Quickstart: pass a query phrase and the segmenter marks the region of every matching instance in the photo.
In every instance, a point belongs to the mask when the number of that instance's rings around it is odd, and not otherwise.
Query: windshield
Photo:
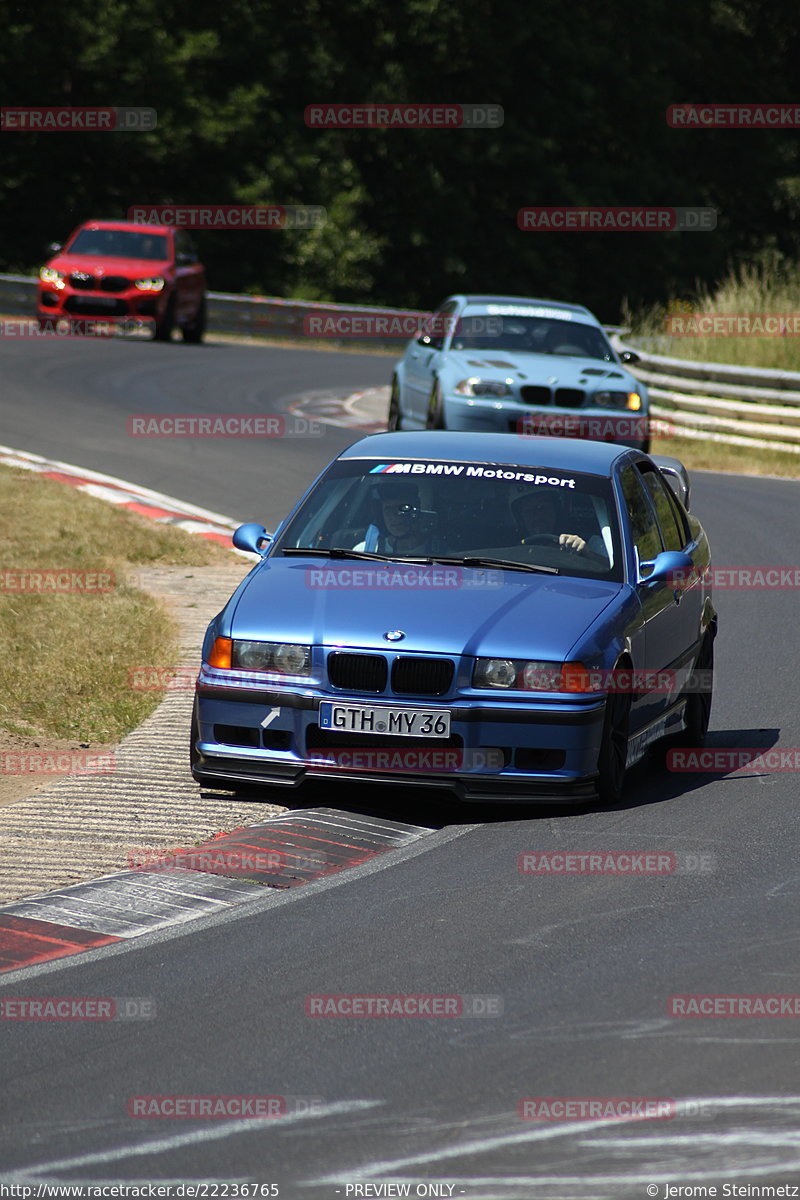
[[[539,315],[543,310],[497,305],[479,309],[467,308],[459,320],[451,341],[451,350],[502,351],[591,358],[606,361],[615,361],[612,349],[603,332],[596,326],[558,316]]]
[[[94,255],[111,258],[122,258],[164,261],[169,259],[167,240],[165,236],[146,232],[100,229],[86,229],[81,231],[67,249],[66,253],[73,254]]]
[[[273,545],[270,556],[303,548],[316,551],[339,549],[384,555],[389,558],[490,558],[557,569],[559,574],[622,581],[618,519],[609,480],[595,476],[527,466],[439,461],[385,463],[372,460],[344,460],[331,466]]]

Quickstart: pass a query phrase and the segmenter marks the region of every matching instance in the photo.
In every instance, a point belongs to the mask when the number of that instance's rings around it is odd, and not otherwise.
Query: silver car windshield
[[[493,314],[483,310],[467,309],[457,321],[450,346],[453,351],[470,350],[580,357],[606,361],[615,361],[612,348],[604,334],[598,327],[578,321],[537,316]]]

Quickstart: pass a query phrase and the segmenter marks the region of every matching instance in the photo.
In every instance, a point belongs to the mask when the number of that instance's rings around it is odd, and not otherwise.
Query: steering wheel
[[[521,544],[526,545],[560,545],[560,534],[540,533],[524,537]]]

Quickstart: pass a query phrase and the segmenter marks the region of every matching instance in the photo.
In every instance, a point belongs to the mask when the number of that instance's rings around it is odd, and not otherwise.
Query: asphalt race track
[[[800,1184],[800,1022],[795,1016],[679,1019],[667,1013],[670,995],[800,995],[797,918],[800,902],[797,769],[739,776],[670,773],[651,758],[631,773],[624,806],[616,810],[462,808],[403,789],[327,792],[302,801],[391,816],[436,830],[405,850],[288,893],[271,892],[231,912],[13,975],[0,983],[0,997],[151,997],[156,1018],[126,1022],[0,1022],[0,1159],[8,1183],[248,1181],[278,1184],[280,1198],[404,1194],[377,1189],[378,1184],[409,1184],[411,1194],[491,1198],[666,1197],[667,1185]],[[137,439],[125,435],[126,417],[142,413],[281,413],[301,393],[352,390],[388,382],[389,358],[252,347],[78,341],[3,344],[0,442],[113,474],[244,520],[274,522],[321,466],[353,437],[341,428],[295,440]],[[797,592],[787,589],[718,589],[717,687],[709,743],[713,746],[799,748]],[[692,505],[710,533],[716,567],[791,567],[797,563],[800,483],[697,473]],[[493,1015],[443,1018],[318,1018],[305,1015],[307,996],[343,994],[486,996]],[[133,1119],[126,1109],[132,1096],[213,1094],[286,1096],[290,1115],[281,1118]],[[521,852],[675,852],[685,869],[661,875],[524,875],[517,868]],[[666,1119],[620,1121],[571,1115],[558,1121],[521,1120],[519,1102],[529,1098],[653,1098],[673,1101]]]

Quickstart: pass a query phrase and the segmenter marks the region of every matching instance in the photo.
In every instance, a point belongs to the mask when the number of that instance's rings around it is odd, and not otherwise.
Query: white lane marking
[[[481,1138],[393,1160],[357,1166],[311,1181],[315,1184],[330,1184],[383,1176],[424,1164],[492,1152],[501,1148],[567,1137],[613,1126],[642,1124],[637,1118],[616,1118],[574,1122]],[[778,1107],[800,1106],[800,1096],[780,1097],[763,1097],[759,1096],[683,1100],[683,1103],[699,1103],[714,1104],[722,1108]],[[613,1181],[625,1183],[671,1181],[678,1177],[682,1179],[711,1178],[712,1174],[690,1175],[682,1158],[679,1173],[611,1176],[597,1176],[599,1182],[608,1183]],[[678,1145],[689,1143],[706,1145],[713,1142],[723,1146],[741,1139],[741,1133],[721,1132],[717,1134],[678,1135],[674,1140]],[[766,1132],[756,1144],[798,1144],[800,1134],[783,1135]],[[736,1164],[728,1170],[722,1168],[715,1171],[716,1177],[763,1173],[765,1167],[763,1163],[752,1169]],[[613,1139],[609,1142],[599,1138],[589,1140],[585,1143],[593,1146],[618,1145],[629,1151],[640,1144],[640,1139]],[[585,1181],[579,1177],[552,1177],[551,1183]],[[778,1164],[782,1171],[797,1169],[799,1161]],[[673,1140],[669,1136],[652,1140],[662,1144],[670,1144]]]
[[[321,1118],[340,1115],[380,1106],[381,1100],[357,1100],[334,1103],[311,1112],[291,1114],[278,1118],[251,1118],[228,1122],[220,1126],[195,1130],[136,1144],[49,1162],[25,1168],[18,1168],[16,1173],[21,1176],[36,1176],[49,1171],[65,1171],[101,1163],[116,1162],[132,1157],[164,1153],[190,1145],[219,1140],[236,1134],[281,1127],[311,1118]]]

